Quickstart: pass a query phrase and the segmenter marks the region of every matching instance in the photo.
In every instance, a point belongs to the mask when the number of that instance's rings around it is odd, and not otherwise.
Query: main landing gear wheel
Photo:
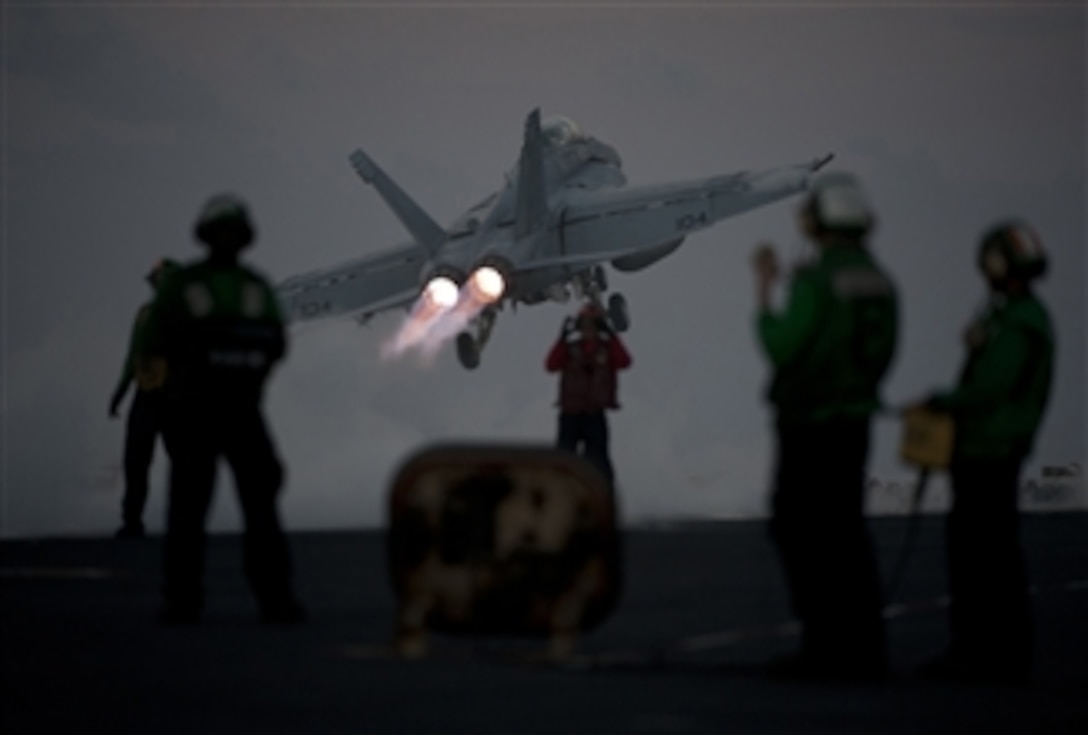
[[[608,318],[614,329],[618,332],[623,332],[627,331],[630,325],[630,318],[627,303],[625,297],[621,294],[615,293],[609,296],[607,310]]]
[[[598,293],[605,293],[608,289],[608,283],[607,276],[604,266],[599,265],[594,268],[592,280]]]
[[[480,351],[476,340],[469,332],[462,332],[457,336],[456,345],[458,358],[461,364],[465,369],[472,370],[476,369],[480,363]]]

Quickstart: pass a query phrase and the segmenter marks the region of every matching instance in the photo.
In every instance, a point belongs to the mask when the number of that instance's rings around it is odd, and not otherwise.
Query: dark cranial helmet
[[[246,205],[239,197],[231,194],[220,194],[209,199],[201,211],[195,229],[196,237],[212,249],[240,250],[251,244],[255,234]]]
[[[1048,266],[1048,257],[1041,240],[1033,228],[1021,221],[1009,221],[998,224],[987,231],[981,238],[978,255],[978,266],[986,276],[994,280],[1013,278],[1029,281],[1045,274]]]

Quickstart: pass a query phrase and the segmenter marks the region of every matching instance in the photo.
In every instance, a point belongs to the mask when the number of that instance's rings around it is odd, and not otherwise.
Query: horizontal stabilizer
[[[360,149],[351,154],[349,159],[353,167],[363,181],[374,186],[387,204],[409,232],[415,241],[425,249],[430,257],[436,256],[447,239],[447,233],[410,197],[364,152]]]

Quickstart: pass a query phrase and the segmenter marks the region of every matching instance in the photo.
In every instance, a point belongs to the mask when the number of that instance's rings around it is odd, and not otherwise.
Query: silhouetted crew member
[[[946,524],[947,575],[949,584],[951,645],[945,654],[922,670],[932,677],[1021,682],[1029,678],[1033,658],[1034,638],[1027,575],[1019,535],[1018,494],[1021,466],[1030,453],[1050,396],[1056,342],[1048,311],[1030,285],[1047,270],[1047,257],[1038,235],[1026,223],[1012,222],[997,225],[982,237],[977,262],[991,293],[986,310],[965,330],[966,360],[956,387],[933,394],[925,403],[928,408],[952,414],[957,431],[950,472],[954,499]]]
[[[231,195],[220,195],[207,202],[195,228],[196,237],[208,247],[210,256],[171,273],[154,301],[147,333],[146,352],[165,357],[167,364],[165,436],[171,459],[169,506],[164,551],[164,606],[160,618],[167,623],[197,622],[203,609],[204,526],[214,487],[218,459],[223,456],[232,469],[244,521],[243,551],[245,573],[265,622],[297,622],[305,615],[293,592],[288,544],[278,517],[277,496],[283,481],[283,471],[261,412],[263,386],[274,364],[285,355],[285,332],[276,296],[264,278],[238,262],[240,253],[255,237],[245,204]]]
[[[115,534],[117,538],[138,538],[144,535],[143,513],[146,505],[149,485],[148,476],[154,453],[155,443],[162,429],[162,387],[165,376],[164,362],[146,359],[137,352],[141,333],[147,321],[151,305],[150,300],[138,310],[132,329],[128,349],[119,381],[110,401],[109,416],[115,419],[130,385],[135,381],[137,388],[127,416],[123,461],[125,486],[122,504],[123,525]],[[153,290],[157,290],[166,274],[179,265],[170,259],[164,259],[156,263],[146,278]]]
[[[559,338],[551,349],[546,359],[546,371],[560,373],[558,404],[559,410],[557,447],[583,456],[600,470],[611,487],[614,483],[614,472],[609,449],[609,429],[606,411],[618,409],[618,371],[628,368],[633,361],[624,344],[610,327],[600,306],[591,301],[583,307],[575,319],[565,318]]]
[[[882,616],[883,599],[878,566],[864,520],[864,486],[870,446],[870,418],[880,405],[877,391],[893,359],[898,334],[898,302],[895,284],[876,262],[866,244],[875,220],[869,203],[854,176],[829,172],[816,180],[800,211],[800,228],[819,250],[816,259],[793,272],[785,309],[777,314],[770,307],[770,290],[779,273],[774,250],[762,245],[754,257],[758,295],[757,331],[759,342],[774,369],[767,397],[773,408],[777,444],[770,532],[781,561],[795,613],[803,626],[799,653],[772,666],[772,673],[790,676],[860,680],[882,678],[887,672],[886,632]]]

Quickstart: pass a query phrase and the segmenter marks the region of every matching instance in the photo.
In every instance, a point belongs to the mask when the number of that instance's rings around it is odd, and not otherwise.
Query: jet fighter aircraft
[[[521,156],[501,187],[442,228],[361,149],[348,157],[357,174],[377,191],[411,235],[413,241],[340,264],[286,279],[276,289],[289,319],[296,322],[353,314],[362,324],[386,309],[408,308],[408,317],[388,349],[396,352],[422,344],[437,345],[456,334],[458,360],[467,369],[477,368],[500,309],[506,304],[535,304],[547,301],[564,302],[573,296],[599,301],[607,289],[606,262],[622,272],[640,271],[677,250],[686,236],[724,219],[806,190],[811,175],[832,159],[832,153],[803,163],[760,171],[743,171],[687,181],[628,186],[617,151],[583,132],[573,121],[560,115],[542,119],[536,108],[526,118]],[[615,331],[629,328],[627,304],[621,293],[610,294],[605,311]]]

